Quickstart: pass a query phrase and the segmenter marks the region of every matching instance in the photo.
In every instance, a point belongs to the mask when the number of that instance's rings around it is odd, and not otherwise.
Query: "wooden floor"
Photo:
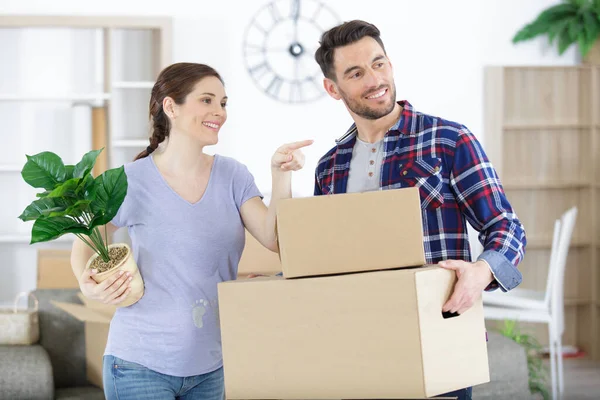
[[[600,362],[586,359],[564,359],[564,379],[565,389],[563,399],[566,400],[591,399],[600,400]]]

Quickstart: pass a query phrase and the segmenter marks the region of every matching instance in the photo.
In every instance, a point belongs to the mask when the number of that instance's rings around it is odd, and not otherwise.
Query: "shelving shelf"
[[[526,249],[550,249],[551,247],[552,241],[550,237],[545,238],[543,237],[527,237],[527,244]],[[570,248],[595,247],[593,248],[597,247],[595,243],[588,239],[584,240],[576,238],[572,238],[570,245]]]
[[[20,173],[23,167],[23,165],[0,165],[0,173],[5,172],[5,173],[18,172]]]
[[[110,93],[95,93],[69,94],[61,95],[51,94],[47,95],[41,94],[4,94],[0,93],[0,102],[87,102],[104,101],[110,99]]]
[[[565,277],[565,312],[566,328],[563,343],[581,348],[595,359],[600,360],[600,311],[596,306],[600,304],[600,82],[600,66],[580,65],[576,66],[535,66],[487,67],[485,73],[485,128],[486,152],[498,172],[510,202],[523,224],[527,235],[526,254],[521,267],[524,277],[521,288],[539,290],[545,286],[551,249],[553,222],[572,206],[578,207],[578,215],[569,249]],[[543,342],[547,339],[547,326],[524,324]]]
[[[568,122],[564,123],[558,122],[556,123],[508,123],[504,125],[504,129],[508,131],[519,130],[551,130],[574,129],[590,129],[593,125],[590,123]]]
[[[150,89],[154,86],[154,82],[152,81],[120,81],[118,82],[113,82],[112,84],[112,88],[115,89]]]
[[[3,121],[5,138],[10,136],[10,145],[0,149],[0,179],[14,189],[0,222],[3,231],[0,235],[0,263],[8,269],[7,279],[0,280],[0,303],[11,300],[17,292],[34,289],[37,281],[35,262],[38,250],[50,247],[66,248],[74,239],[75,235],[65,235],[53,241],[30,245],[31,234],[22,227],[24,223],[16,218],[34,197],[30,187],[18,184],[25,160],[23,155],[51,149],[65,160],[70,159],[80,160],[84,153],[93,149],[105,148],[97,159],[92,175],[97,176],[109,168],[117,167],[132,159],[132,153],[148,145],[148,113],[149,93],[159,72],[172,62],[172,19],[167,17],[124,16],[0,15],[0,41],[5,45],[2,90],[0,94],[0,110]],[[46,43],[52,43],[53,51],[48,53],[39,50]],[[36,65],[47,67],[42,73],[37,74]],[[118,133],[128,132],[126,137],[114,136]]]
[[[564,302],[565,306],[581,306],[586,305],[590,303],[590,299],[578,298],[565,298]]]
[[[22,234],[24,235],[0,235],[0,243],[7,244],[5,243],[12,244],[29,244],[31,239],[31,235],[27,234],[28,235]],[[65,242],[65,243],[73,241],[74,236],[70,235],[66,235],[54,240],[54,242]]]
[[[122,139],[120,140],[114,140],[111,142],[111,146],[115,148],[143,148],[147,147],[149,143],[149,139]]]
[[[542,190],[565,189],[571,189],[590,188],[590,180],[556,180],[552,181],[546,180],[539,180],[527,179],[529,180],[517,181],[507,181],[503,182],[503,187],[507,190]]]

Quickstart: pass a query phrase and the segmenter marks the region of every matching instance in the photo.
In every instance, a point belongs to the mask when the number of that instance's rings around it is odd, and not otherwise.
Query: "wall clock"
[[[327,93],[322,86],[322,73],[314,58],[314,54],[319,45],[321,34],[330,28],[341,23],[336,14],[325,4],[317,0],[274,0],[263,7],[253,16],[246,30],[243,47],[246,70],[257,87],[271,98],[284,103],[304,103],[316,100]]]

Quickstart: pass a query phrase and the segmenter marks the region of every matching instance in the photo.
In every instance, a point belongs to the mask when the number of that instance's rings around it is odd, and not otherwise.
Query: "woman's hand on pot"
[[[99,301],[105,304],[118,304],[125,300],[127,296],[131,291],[131,282],[132,278],[129,272],[120,271],[102,282],[98,283],[93,279],[93,275],[96,273],[95,270],[86,269],[80,278],[79,283],[82,293],[88,298]]]

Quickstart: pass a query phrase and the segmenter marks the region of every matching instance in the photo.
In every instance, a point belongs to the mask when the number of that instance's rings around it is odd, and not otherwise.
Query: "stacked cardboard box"
[[[226,392],[227,399],[324,399],[425,398],[490,381],[482,306],[480,301],[464,314],[453,318],[443,318],[442,307],[451,294],[456,278],[453,272],[425,264],[421,211],[418,189],[412,188],[369,193],[353,194],[286,200],[281,203],[277,218],[282,275],[220,283],[219,294]]]

